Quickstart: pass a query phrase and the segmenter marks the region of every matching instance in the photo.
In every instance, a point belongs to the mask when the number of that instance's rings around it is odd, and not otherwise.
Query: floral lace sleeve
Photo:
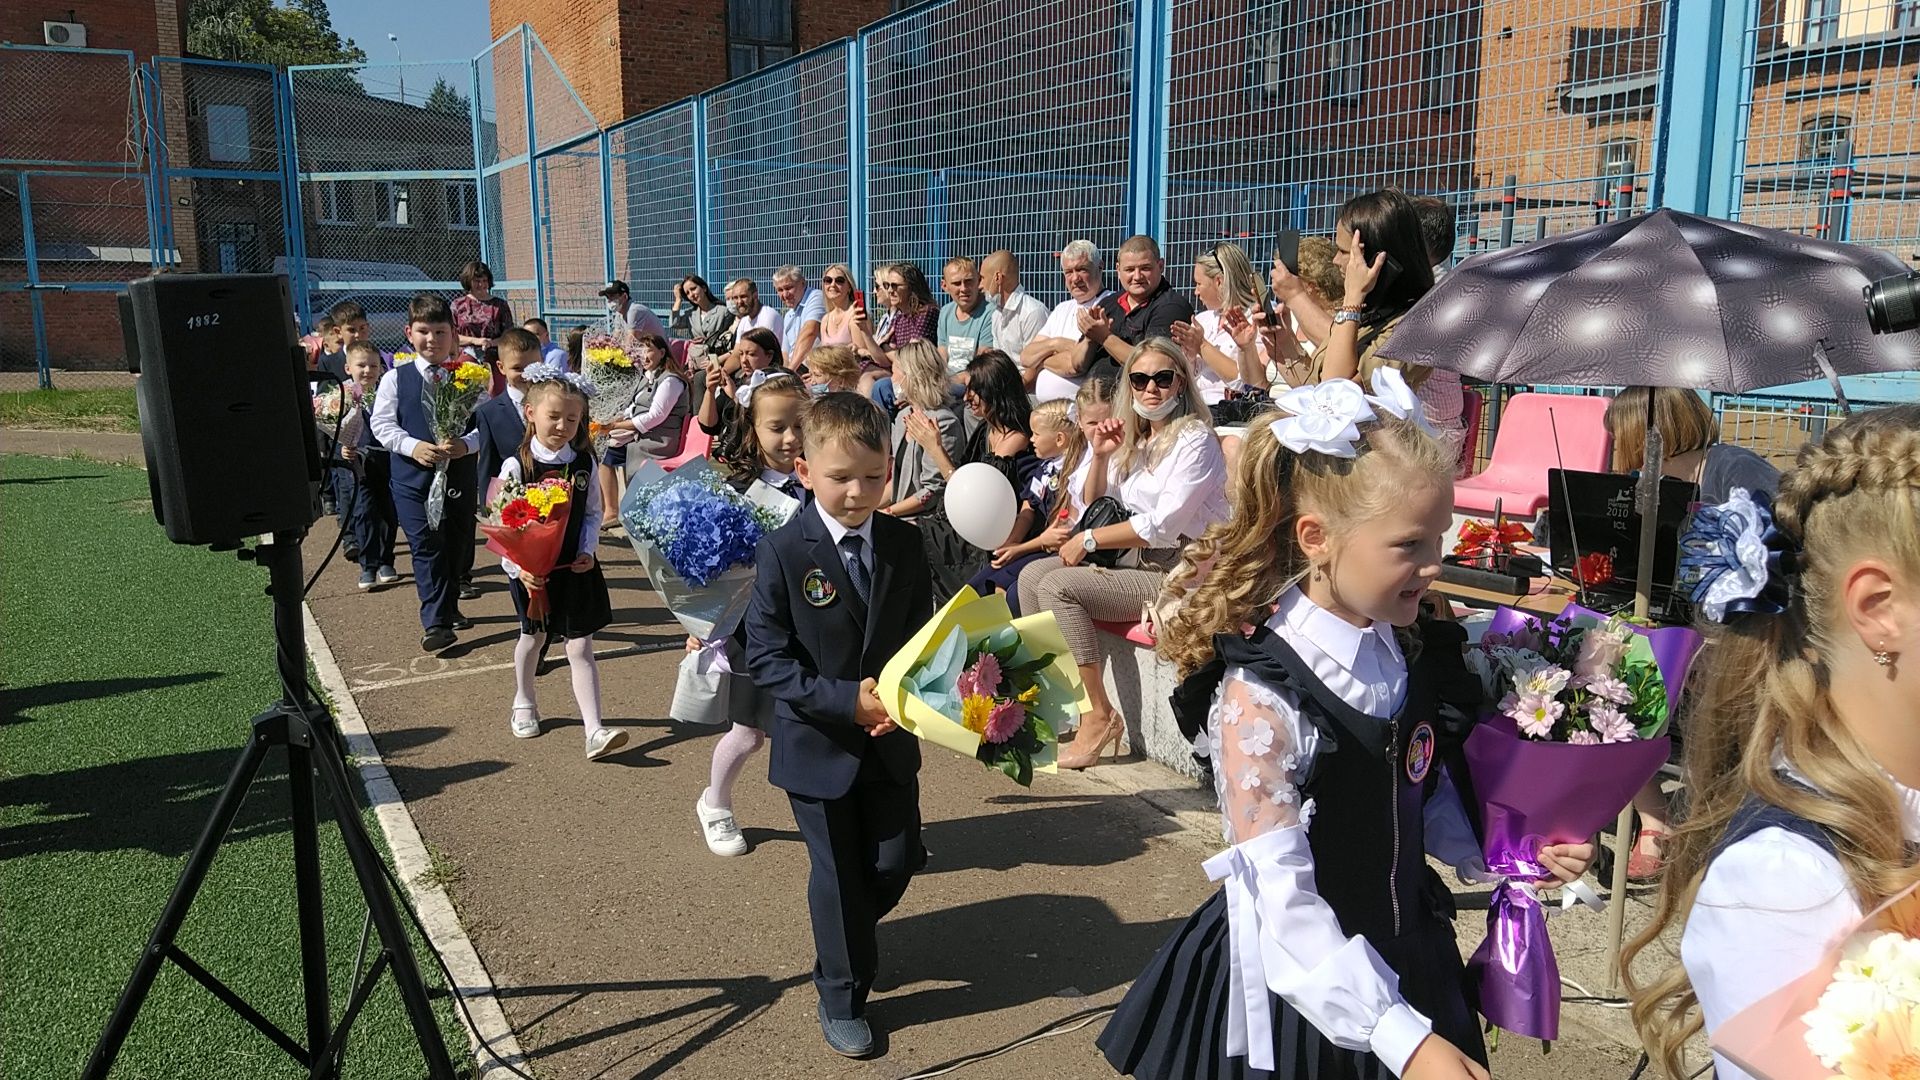
[[[1293,702],[1238,668],[1223,678],[1209,725],[1209,753],[1214,763],[1215,782],[1228,842],[1241,843],[1273,830],[1297,825],[1310,825],[1312,802],[1303,803],[1298,785],[1317,747],[1318,733],[1302,721]]]

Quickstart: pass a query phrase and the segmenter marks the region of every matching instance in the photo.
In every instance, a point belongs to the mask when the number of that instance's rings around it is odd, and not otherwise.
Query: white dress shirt
[[[733,328],[734,339],[738,341],[743,333],[753,328],[767,329],[780,339],[783,333],[783,316],[778,308],[763,303],[753,316],[737,316]]]
[[[384,374],[377,390],[375,404],[370,420],[373,436],[389,451],[411,457],[422,441],[407,434],[399,420],[397,381],[400,373],[395,369]],[[480,443],[478,431],[471,426],[461,439],[469,454],[478,452]],[[416,357],[412,363],[421,376],[423,394],[433,365],[423,358]]]
[[[1687,917],[1681,941],[1681,960],[1696,993],[1709,1037],[1730,1018],[1811,970],[1844,933],[1851,931],[1864,914],[1836,857],[1814,841],[1780,828],[1766,828],[1726,848],[1711,860]],[[1910,845],[1920,843],[1920,793],[1893,782],[1901,813],[1903,834]],[[1721,1080],[1753,1080],[1750,1074],[1715,1054],[1715,1075]],[[1776,768],[1805,786],[1812,786],[1776,757]]]
[[[1222,324],[1221,316],[1217,311],[1205,310],[1195,315],[1193,325],[1200,330],[1205,340],[1237,364],[1240,356],[1240,346]],[[1233,378],[1223,378],[1203,358],[1193,363],[1196,387],[1205,401],[1210,405],[1224,400],[1228,387],[1242,383],[1237,373]]]
[[[1133,472],[1123,477],[1116,476],[1117,464],[1110,461],[1107,490],[1133,512],[1129,522],[1148,548],[1170,548],[1201,536],[1207,527],[1230,516],[1226,492],[1227,470],[1219,440],[1208,423],[1192,422],[1184,423],[1159,461],[1148,464],[1144,448],[1135,455]]]
[[[654,392],[648,407],[645,411],[632,417],[637,432],[646,433],[655,429],[668,417],[685,392],[684,382],[677,376],[672,376],[663,370],[642,377],[653,381]]]
[[[794,473],[778,471],[764,467],[760,477],[761,482],[778,491],[797,499],[802,498],[803,486]]]
[[[1016,359],[1048,320],[1049,313],[1046,307],[1027,293],[1023,287],[1017,287],[1006,299],[994,301],[990,316],[995,347]]]
[[[1206,861],[1207,872],[1228,891],[1233,998],[1247,1003],[1229,1019],[1228,1053],[1246,1056],[1251,1068],[1273,1070],[1270,1011],[1264,994],[1244,992],[1251,980],[1263,982],[1336,1046],[1371,1052],[1398,1076],[1432,1028],[1431,1021],[1403,1001],[1396,974],[1363,937],[1344,935],[1334,910],[1318,895],[1308,834],[1315,806],[1302,802],[1298,784],[1322,747],[1318,729],[1300,716],[1294,695],[1270,687],[1244,667],[1229,667],[1217,692],[1206,732],[1194,741],[1197,753],[1210,757],[1229,850]],[[1406,663],[1389,624],[1361,628],[1316,606],[1297,586],[1284,593],[1267,627],[1290,645],[1328,689],[1353,708],[1383,720],[1401,706],[1407,690]],[[1472,876],[1484,870],[1465,812],[1451,786],[1443,785],[1425,808],[1427,851]]]
[[[1104,291],[1084,304],[1070,297],[1056,306],[1035,336],[1079,341],[1083,338],[1077,322],[1079,312],[1096,306],[1112,295],[1111,291]],[[1069,378],[1044,369],[1038,373],[1034,388],[1035,401],[1074,398],[1085,376]]]
[[[579,535],[579,554],[596,554],[603,513],[597,469],[589,469],[586,473],[588,479],[585,494],[573,493],[570,497],[573,505],[569,513],[584,512]],[[529,452],[535,461],[546,465],[566,465],[574,460],[576,453],[570,444],[564,445],[557,451],[550,451],[536,438],[529,443]],[[520,458],[516,455],[504,459],[499,474],[501,478],[520,479],[522,475]],[[504,572],[511,578],[518,578],[522,569],[503,555],[500,561]]]
[[[816,500],[814,504],[815,509],[828,529],[830,536],[851,576],[851,559],[845,549],[839,549],[840,542],[849,534],[860,536],[863,542],[858,556],[867,572],[867,581],[873,582],[874,557],[872,535],[873,520],[871,515],[858,528],[850,529],[831,516],[822,502]]]

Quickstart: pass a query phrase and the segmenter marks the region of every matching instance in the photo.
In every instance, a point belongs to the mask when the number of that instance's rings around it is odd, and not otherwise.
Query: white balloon
[[[961,466],[949,479],[943,498],[946,515],[956,533],[975,547],[991,551],[1006,543],[1014,525],[1018,510],[1018,500],[1011,484],[1004,474],[989,464],[977,462]]]

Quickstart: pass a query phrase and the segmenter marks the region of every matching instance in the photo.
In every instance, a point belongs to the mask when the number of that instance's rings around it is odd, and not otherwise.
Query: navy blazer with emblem
[[[849,793],[866,754],[879,754],[888,771],[901,783],[911,783],[921,764],[917,738],[901,729],[876,738],[853,721],[859,682],[879,675],[883,666],[934,613],[931,573],[916,526],[876,512],[872,520],[873,569],[872,610],[859,599],[828,529],[815,506],[807,505],[793,520],[761,541],[755,559],[756,583],[746,618],[748,667],[755,685],[776,699],[769,777],[772,784],[802,797],[833,800]]]
[[[473,422],[480,436],[480,445],[477,453],[478,495],[483,504],[487,498],[491,482],[498,477],[506,459],[519,455],[526,428],[522,407],[514,405],[510,393],[503,393],[481,404],[474,412]]]

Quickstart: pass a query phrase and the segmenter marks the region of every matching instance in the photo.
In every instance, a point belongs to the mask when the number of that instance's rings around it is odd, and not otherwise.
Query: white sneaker
[[[517,706],[512,710],[511,721],[511,731],[515,737],[524,739],[536,737],[541,734],[540,719],[536,709],[532,706]]]
[[[627,743],[629,736],[625,728],[601,727],[586,739],[586,755],[589,760],[599,760],[617,751]]]
[[[701,823],[706,844],[714,854],[722,856],[738,856],[746,853],[748,846],[737,825],[735,817],[731,810],[710,808],[704,803],[704,797],[696,800],[696,813]]]

